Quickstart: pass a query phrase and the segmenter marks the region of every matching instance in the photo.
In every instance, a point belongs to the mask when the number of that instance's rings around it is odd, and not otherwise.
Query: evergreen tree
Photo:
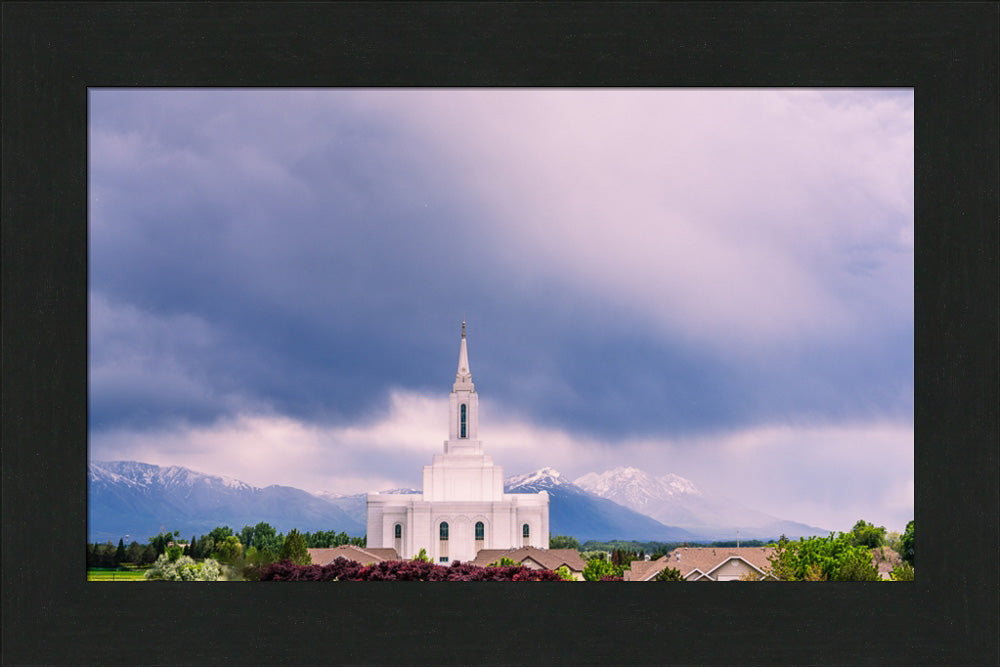
[[[307,565],[311,564],[311,558],[308,553],[306,543],[302,534],[296,529],[292,529],[289,533],[284,542],[279,553],[279,560],[289,559],[297,565]]]
[[[678,569],[667,566],[656,575],[653,579],[655,581],[686,581]]]
[[[123,539],[124,538],[120,538],[115,554],[114,563],[116,567],[126,560],[126,554]]]

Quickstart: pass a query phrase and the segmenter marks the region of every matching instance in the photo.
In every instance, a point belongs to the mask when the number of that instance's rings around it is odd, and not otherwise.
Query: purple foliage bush
[[[612,575],[605,575],[600,577],[599,581],[624,581],[624,578],[622,576]]]
[[[481,567],[455,561],[449,567],[419,560],[405,561],[386,561],[364,566],[354,561],[340,558],[327,565],[314,565],[300,566],[287,559],[271,564],[260,573],[260,581],[562,581],[558,574],[550,570],[535,570],[522,566],[498,567]]]

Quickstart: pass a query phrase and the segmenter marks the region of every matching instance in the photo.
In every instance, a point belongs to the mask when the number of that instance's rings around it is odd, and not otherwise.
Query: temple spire
[[[462,331],[460,345],[460,351],[458,365],[455,382],[455,389],[462,388],[472,390],[472,381],[468,358],[465,325],[464,319],[462,325]]]

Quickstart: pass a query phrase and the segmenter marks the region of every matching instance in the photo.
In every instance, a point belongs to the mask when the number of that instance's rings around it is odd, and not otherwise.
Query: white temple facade
[[[449,438],[444,443],[443,453],[433,455],[432,465],[424,466],[422,494],[368,494],[367,499],[367,547],[372,548],[394,548],[401,558],[410,559],[423,548],[434,563],[473,560],[481,549],[507,549],[531,546],[547,549],[549,537],[549,498],[546,492],[535,494],[504,494],[502,467],[493,463],[492,457],[483,453],[482,443],[478,438],[478,398],[471,375],[463,320],[457,375],[450,395],[449,414]]]

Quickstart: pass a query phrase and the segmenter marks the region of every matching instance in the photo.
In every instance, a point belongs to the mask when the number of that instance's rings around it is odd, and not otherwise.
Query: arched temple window
[[[439,529],[439,534],[440,540],[444,541],[448,540],[448,522],[441,522]]]
[[[396,524],[394,528],[394,535],[395,539],[400,539],[402,536],[402,527],[400,524]]]
[[[485,528],[484,523],[480,521],[475,524],[475,540],[480,541],[484,540]]]
[[[460,438],[467,438],[467,404],[462,404],[460,408]]]
[[[522,536],[524,540],[528,540],[530,536],[530,531],[529,524],[525,523],[522,527]]]

